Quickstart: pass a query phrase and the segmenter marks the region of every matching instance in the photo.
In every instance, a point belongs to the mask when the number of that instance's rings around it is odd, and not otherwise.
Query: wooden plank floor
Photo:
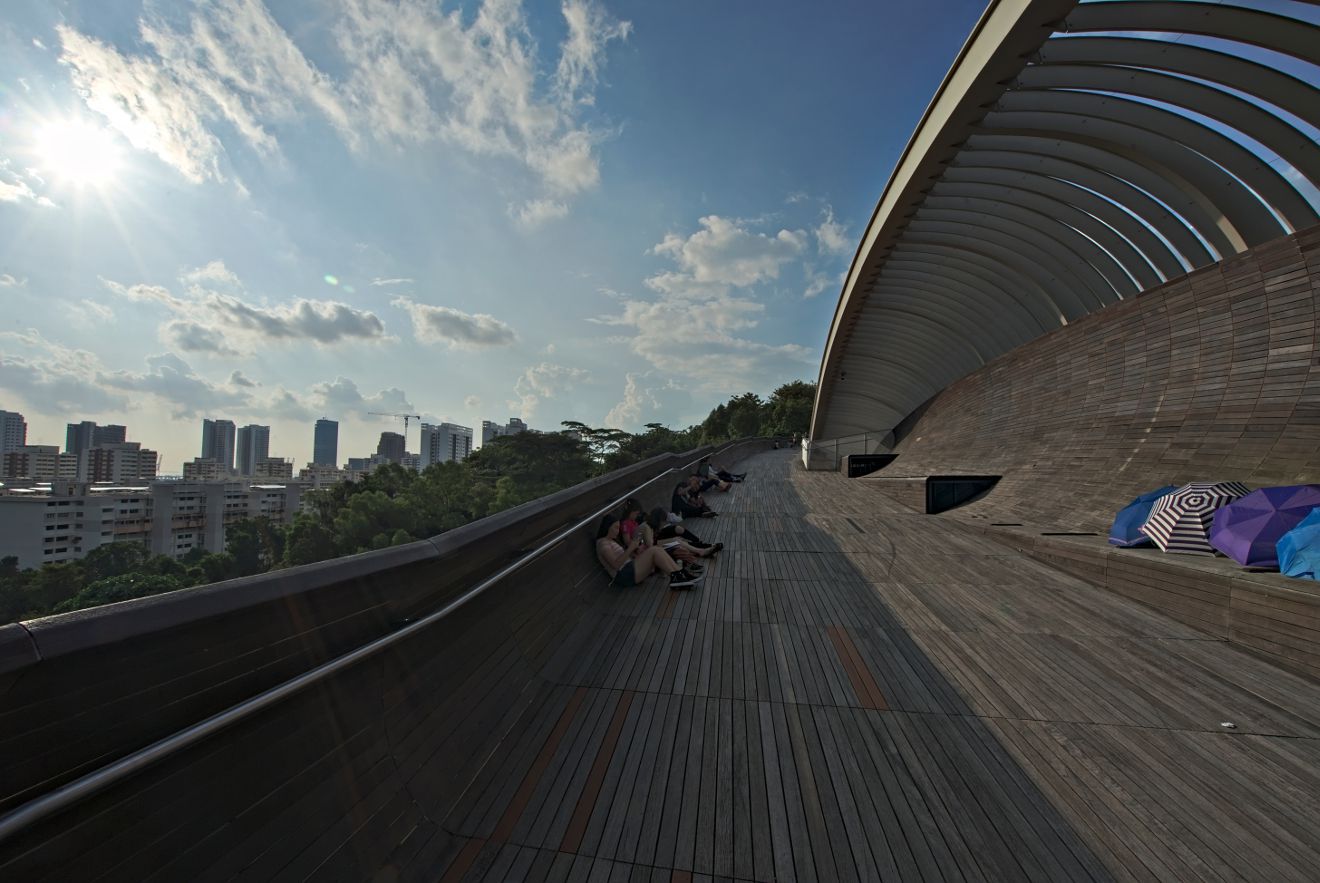
[[[520,723],[489,759],[449,817],[400,846],[401,879],[613,881],[784,880],[1315,880],[1320,874],[1320,687],[1135,605],[960,531],[955,524],[900,509],[838,475],[803,472],[790,452],[769,452],[747,461],[748,481],[712,501],[722,516],[692,524],[705,539],[727,543],[697,590],[671,593],[657,581],[626,591],[593,584],[587,616],[560,648]]]

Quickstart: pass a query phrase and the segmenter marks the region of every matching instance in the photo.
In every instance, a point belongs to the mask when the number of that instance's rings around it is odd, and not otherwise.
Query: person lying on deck
[[[671,510],[682,518],[705,517],[714,517],[718,514],[708,507],[700,493],[699,486],[693,483],[699,481],[696,476],[691,476],[679,483],[674,490],[671,501]]]
[[[630,543],[625,544],[621,538],[619,517],[613,514],[604,516],[598,530],[596,545],[597,556],[602,565],[611,576],[611,584],[621,587],[638,586],[655,571],[667,574],[670,589],[689,589],[702,579],[688,572],[660,547],[654,545],[639,551],[642,538],[636,533]]]
[[[647,521],[645,512],[637,500],[627,500],[621,513],[621,535],[624,540],[631,542],[634,534],[640,533],[643,541],[639,547],[643,549],[649,546],[660,546],[692,573],[699,574],[705,569],[697,560],[715,555],[714,547],[709,545],[699,547],[684,540],[671,536],[665,539],[659,539]]]

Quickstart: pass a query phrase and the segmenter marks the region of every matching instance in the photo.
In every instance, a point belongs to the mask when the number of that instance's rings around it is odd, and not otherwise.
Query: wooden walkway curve
[[[1320,865],[1320,687],[1127,601],[976,538],[937,517],[912,514],[835,474],[806,473],[787,450],[747,460],[748,481],[712,501],[722,515],[693,525],[705,538],[728,546],[697,591],[669,592],[657,581],[623,592],[592,582],[589,613],[544,672],[535,702],[482,768],[447,820],[404,841],[393,867],[398,879],[609,881],[788,880],[1315,880]]]

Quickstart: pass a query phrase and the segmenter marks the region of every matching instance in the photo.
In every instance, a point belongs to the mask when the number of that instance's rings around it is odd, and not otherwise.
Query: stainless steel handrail
[[[686,467],[671,467],[617,498],[574,524],[438,610],[396,631],[381,637],[188,727],[26,803],[0,818],[0,842],[42,819],[74,804],[205,738],[274,704],[438,622],[520,568],[542,556],[568,537],[656,482]],[[721,449],[717,455],[746,442],[740,442]]]

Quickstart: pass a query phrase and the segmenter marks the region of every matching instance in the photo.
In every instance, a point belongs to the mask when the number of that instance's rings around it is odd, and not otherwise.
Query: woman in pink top
[[[611,575],[613,584],[622,587],[638,585],[657,570],[668,574],[670,589],[689,588],[701,580],[686,571],[668,554],[659,546],[650,546],[638,552],[642,541],[640,532],[635,532],[631,541],[625,544],[621,537],[619,517],[607,514],[601,522],[596,541],[596,554],[602,565]]]

